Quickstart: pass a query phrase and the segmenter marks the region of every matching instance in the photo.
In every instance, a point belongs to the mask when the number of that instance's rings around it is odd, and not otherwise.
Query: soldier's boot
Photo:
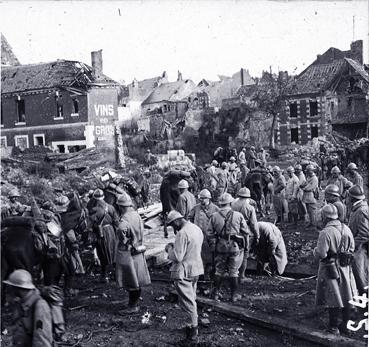
[[[340,335],[340,332],[338,328],[338,318],[340,309],[338,308],[330,308],[328,309],[329,315],[329,323],[328,332],[332,334],[339,335]]]
[[[238,287],[238,281],[239,281],[238,277],[232,277],[230,278],[231,294],[231,301],[234,303],[238,301],[242,298],[240,294],[237,293]]]
[[[197,342],[198,338],[198,327],[187,326],[186,329],[186,340],[192,342]]]
[[[223,278],[221,276],[215,275],[214,278],[214,288],[211,296],[212,298],[213,299],[219,301],[220,299],[220,289],[222,284]]]
[[[241,284],[246,282],[245,272],[247,267],[247,262],[248,258],[245,254],[243,260],[243,261],[239,271],[239,283]]]
[[[138,304],[140,299],[141,291],[140,289],[136,290],[130,290],[129,293],[129,299],[128,306],[119,312],[120,315],[125,315],[139,312],[140,308]]]
[[[344,335],[351,336],[352,334],[347,327],[347,324],[350,319],[351,313],[351,312],[350,308],[346,307],[345,307],[343,308],[342,309],[342,322],[339,326],[340,333]]]

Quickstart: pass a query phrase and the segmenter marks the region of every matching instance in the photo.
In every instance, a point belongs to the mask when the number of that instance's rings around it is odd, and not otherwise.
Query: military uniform
[[[285,244],[281,232],[278,227],[271,223],[267,222],[257,222],[260,236],[259,243],[257,247],[257,252],[258,271],[264,269],[266,264],[269,263],[272,273],[276,273],[280,275],[283,273],[287,264],[287,254]]]
[[[355,242],[355,248],[353,266],[353,270],[355,277],[356,282],[360,295],[365,292],[364,288],[369,285],[369,273],[368,275],[369,261],[368,251],[369,243],[369,213],[368,202],[360,200],[354,204],[351,211],[349,221],[349,228],[351,229]]]
[[[240,267],[242,263],[244,253],[244,249],[248,249],[248,237],[249,233],[246,221],[245,220],[241,213],[234,211],[229,207],[224,207],[211,216],[208,231],[209,242],[216,245],[215,248],[216,255],[215,259],[216,267],[216,276],[224,277],[228,270],[229,277],[238,277]],[[245,241],[245,248],[240,248],[235,241],[229,241],[229,235],[239,235],[244,237]]]
[[[286,197],[288,204],[288,208],[289,212],[291,215],[291,217],[294,217],[298,215],[298,200],[297,200],[300,183],[299,180],[295,174],[292,174],[292,177],[289,177],[287,181],[286,188]]]
[[[320,260],[318,274],[316,294],[316,305],[332,308],[341,308],[349,306],[349,301],[357,294],[355,282],[350,265],[346,266],[341,266],[336,257],[339,251],[349,252],[353,252],[354,248],[354,240],[350,229],[338,220],[331,220],[326,225],[319,235],[317,246],[314,251],[314,256]],[[332,275],[331,270],[332,266],[337,272]]]
[[[342,175],[340,175],[336,178],[335,178],[331,176],[328,180],[326,185],[333,184],[339,187],[339,193],[341,197],[341,198],[345,198],[347,189],[348,189],[353,185],[352,182],[351,182]]]
[[[273,183],[273,203],[275,211],[277,216],[280,221],[283,221],[284,214],[287,214],[288,211],[286,211],[287,203],[285,196],[285,193],[286,181],[283,175],[281,173],[278,178],[274,178]]]
[[[185,222],[184,226],[177,232],[174,244],[174,246],[169,248],[168,253],[168,259],[172,260],[172,265],[170,269],[171,277],[175,282],[175,286],[179,297],[179,302],[188,317],[186,322],[189,326],[196,327],[198,326],[198,319],[196,299],[196,292],[198,277],[204,273],[203,263],[201,257],[201,249],[204,236],[203,233],[199,227],[190,222]]]
[[[183,215],[185,219],[188,219],[189,214],[196,204],[196,199],[192,193],[187,190],[180,194],[176,207],[176,210]]]
[[[16,304],[15,311],[15,325],[13,333],[13,346],[26,347],[49,347],[53,346],[52,318],[49,304],[40,296],[40,292],[36,289],[34,289],[29,291],[23,299]]]
[[[9,201],[8,204],[8,209],[10,216],[21,216],[24,211],[25,211],[25,207],[18,201],[13,202]]]
[[[302,201],[306,206],[310,224],[315,227],[316,225],[316,218],[317,202],[314,196],[314,192],[318,189],[318,180],[317,176],[314,174],[311,176],[306,178],[306,183],[301,187],[303,191],[303,194]]]
[[[364,184],[363,179],[363,178],[357,171],[353,171],[352,176],[351,174],[350,181],[351,181],[353,185],[357,185],[361,187],[363,189]]]
[[[209,205],[205,206],[198,204],[192,209],[188,217],[188,220],[198,226],[202,231],[205,237],[208,229],[210,218],[214,213],[219,211],[219,207],[214,204],[210,202]],[[201,255],[204,266],[208,265],[213,263],[213,252],[211,249],[207,239],[205,238],[202,245]]]

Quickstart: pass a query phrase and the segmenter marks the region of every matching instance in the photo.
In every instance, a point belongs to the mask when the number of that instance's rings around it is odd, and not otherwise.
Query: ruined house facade
[[[349,51],[342,51],[335,48],[330,48],[322,55],[318,55],[317,59],[306,69],[296,77],[289,87],[285,97],[285,106],[278,117],[277,128],[275,132],[275,137],[277,145],[305,144],[314,138],[328,134],[333,130],[340,132],[351,138],[358,138],[366,135],[368,124],[368,96],[369,76],[363,65],[362,40],[353,42]]]
[[[59,60],[48,63],[3,67],[1,79],[1,147],[17,146],[23,149],[36,146],[46,146],[61,152],[68,152],[95,146],[110,144],[114,141],[115,131],[114,123],[117,118],[118,84],[102,73],[102,51],[91,52],[92,62],[92,67],[80,62],[75,61]]]

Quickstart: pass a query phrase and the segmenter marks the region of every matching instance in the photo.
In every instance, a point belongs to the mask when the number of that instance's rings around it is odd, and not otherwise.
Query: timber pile
[[[115,165],[115,156],[114,151],[100,151],[95,148],[88,148],[75,153],[58,155],[53,154],[48,156],[51,160],[53,159],[59,161],[56,166],[67,171],[70,170],[82,170],[94,168],[102,166],[110,167]]]
[[[156,203],[144,208],[140,208],[137,210],[144,222],[144,224],[145,228],[152,229],[156,229],[163,225],[162,220],[160,215],[162,212],[162,204],[160,203]]]

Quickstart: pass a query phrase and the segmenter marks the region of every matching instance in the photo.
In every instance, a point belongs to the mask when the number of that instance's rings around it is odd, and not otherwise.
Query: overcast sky
[[[92,50],[103,49],[104,73],[117,80],[124,80],[129,83],[135,76],[138,80],[159,75],[166,69],[170,80],[176,80],[178,69],[182,72],[184,78],[191,78],[196,82],[202,78],[215,79],[218,74],[230,75],[244,66],[254,77],[271,66],[273,71],[284,70],[300,72],[315,59],[317,54],[322,53],[332,46],[344,50],[348,49],[353,37],[364,40],[364,60],[368,62],[368,1],[224,1],[148,1],[118,1],[94,2],[88,1],[48,2],[16,1],[0,3],[0,29],[7,39],[21,63],[26,64],[63,59],[78,60],[90,64],[90,54]],[[355,29],[353,34],[353,16],[355,16]]]

